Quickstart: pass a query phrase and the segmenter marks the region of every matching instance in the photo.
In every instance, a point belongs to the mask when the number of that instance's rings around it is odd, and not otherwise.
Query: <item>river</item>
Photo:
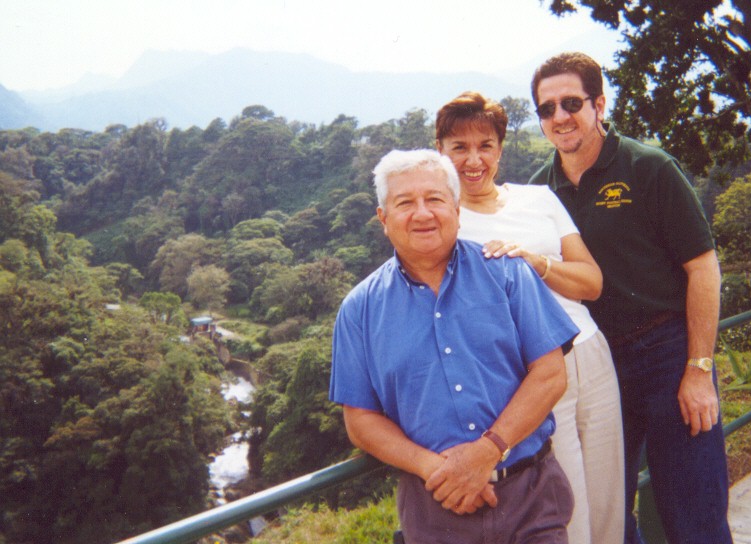
[[[226,501],[224,497],[224,491],[227,486],[238,482],[247,477],[249,470],[248,456],[249,445],[243,433],[238,432],[231,436],[229,443],[220,454],[216,456],[209,466],[210,480],[212,487],[216,489],[217,504],[224,504]],[[222,387],[222,393],[226,401],[250,402],[255,388],[250,382],[237,376],[232,383],[225,383]]]

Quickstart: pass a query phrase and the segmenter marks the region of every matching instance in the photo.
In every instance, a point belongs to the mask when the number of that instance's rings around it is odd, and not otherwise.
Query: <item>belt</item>
[[[637,340],[645,334],[665,323],[673,319],[683,315],[683,313],[671,310],[666,310],[657,314],[649,320],[639,325],[633,330],[627,333],[613,336],[607,338],[609,347],[616,348],[629,344]]]
[[[527,469],[534,465],[544,458],[551,451],[551,441],[549,438],[534,455],[524,458],[509,466],[501,469],[493,470],[491,475],[490,482],[497,482]]]

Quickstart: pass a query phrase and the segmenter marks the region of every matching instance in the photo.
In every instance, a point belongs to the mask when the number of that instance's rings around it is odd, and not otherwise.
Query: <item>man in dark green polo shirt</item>
[[[632,513],[638,481],[640,452],[645,443],[657,508],[670,543],[732,543],[727,521],[728,479],[713,358],[719,311],[720,273],[711,233],[698,200],[676,160],[664,152],[620,135],[613,126],[603,123],[605,104],[600,65],[582,53],[565,53],[546,60],[535,72],[531,88],[542,131],[556,149],[553,158],[534,175],[529,183],[549,185],[566,207],[603,272],[604,282],[601,299],[586,305],[610,344],[621,390],[626,466],[626,544],[641,542]]]

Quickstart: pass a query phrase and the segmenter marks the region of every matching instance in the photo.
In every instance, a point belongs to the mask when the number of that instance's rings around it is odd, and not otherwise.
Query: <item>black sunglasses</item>
[[[571,114],[579,112],[582,108],[585,100],[592,100],[594,105],[594,97],[588,96],[583,98],[575,97],[568,97],[564,98],[560,101],[560,105],[563,110]],[[556,108],[556,102],[549,101],[538,106],[535,111],[540,119],[549,119],[555,114]]]

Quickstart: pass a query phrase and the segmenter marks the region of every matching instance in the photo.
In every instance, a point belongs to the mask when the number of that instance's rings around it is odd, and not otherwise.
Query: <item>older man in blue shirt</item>
[[[457,240],[459,180],[451,162],[432,150],[391,151],[374,170],[379,205],[377,213],[396,254],[350,292],[342,304],[335,325],[330,399],[343,405],[347,432],[354,445],[401,470],[398,495],[399,517],[407,543],[564,542],[573,504],[569,484],[550,450],[549,438],[556,427],[550,410],[567,387],[562,348],[579,332],[535,273],[522,259],[485,260],[478,244]]]

